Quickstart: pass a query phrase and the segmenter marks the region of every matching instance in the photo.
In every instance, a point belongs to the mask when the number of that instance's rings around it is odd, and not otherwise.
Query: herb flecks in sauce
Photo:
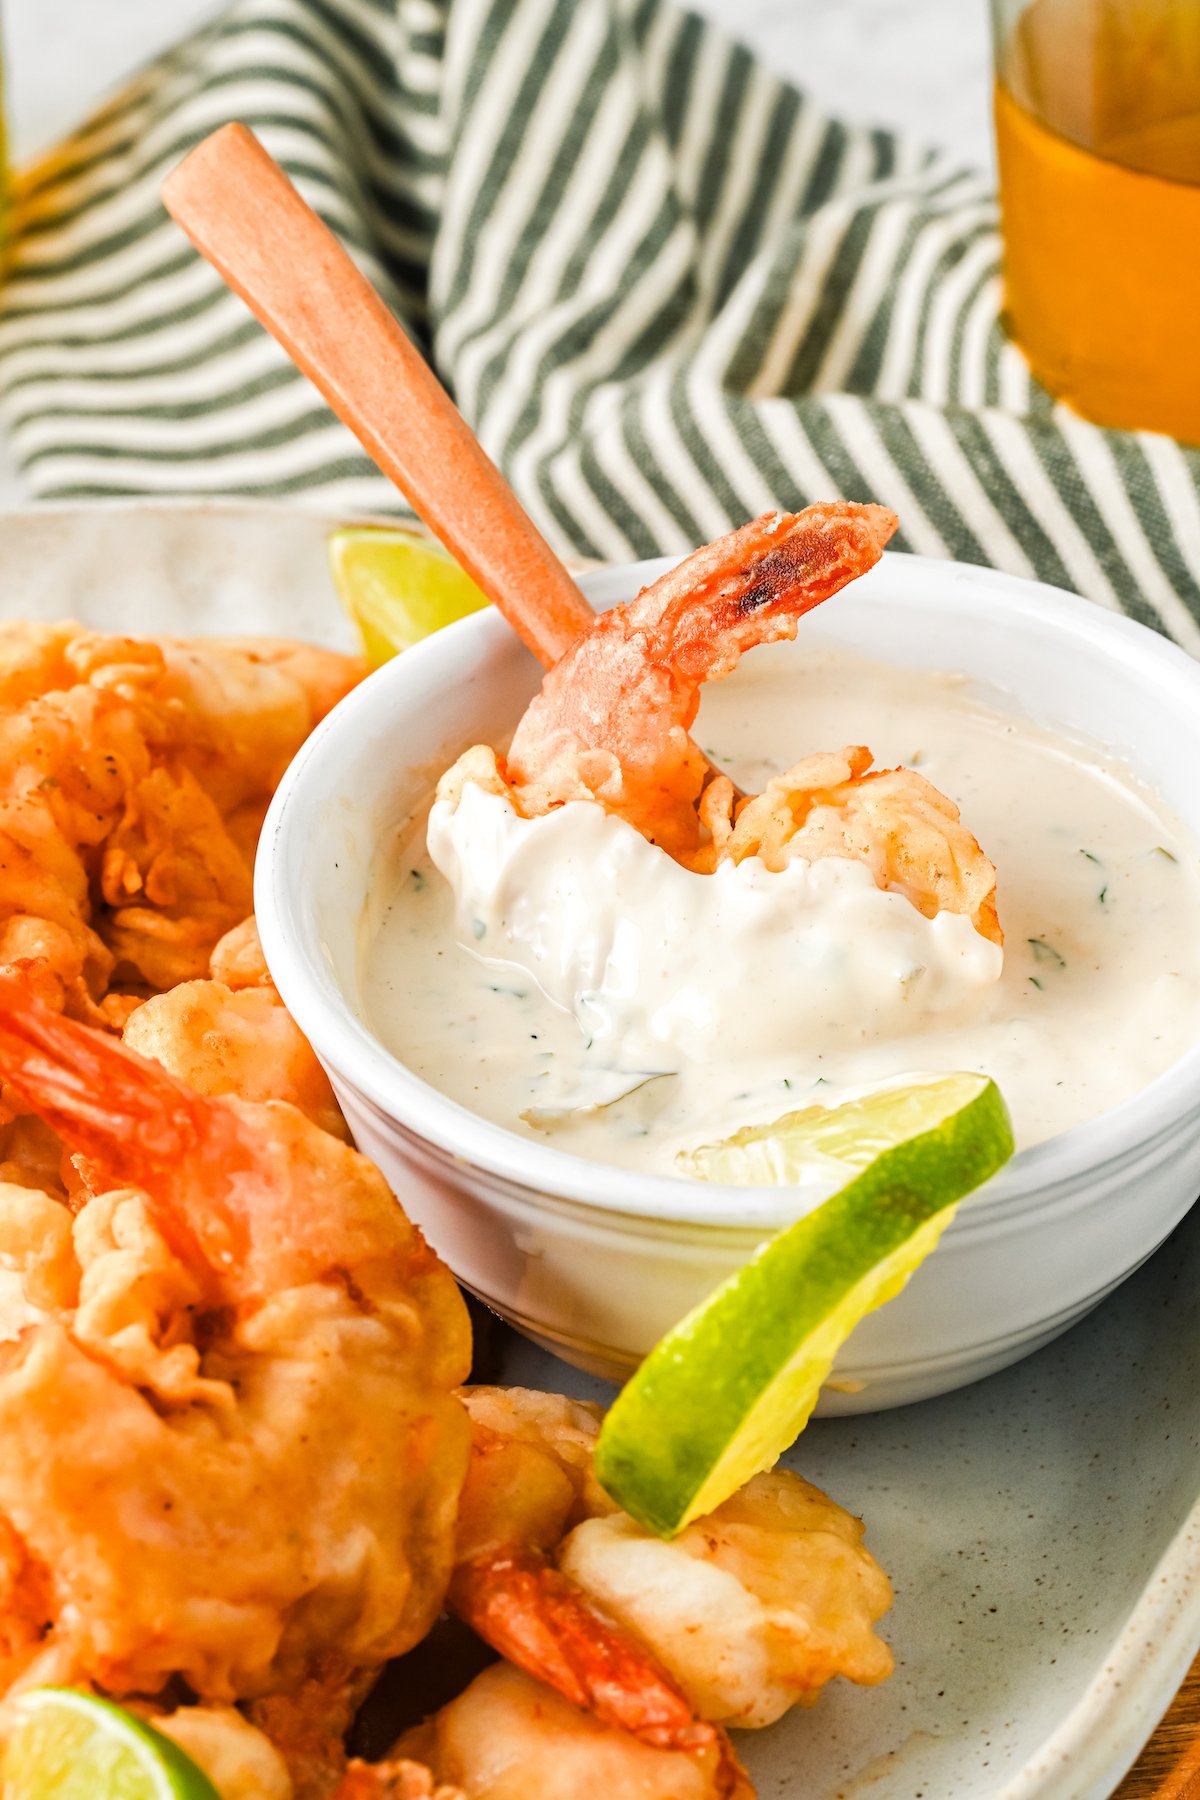
[[[1099,890],[1097,896],[1098,903],[1102,906],[1106,905],[1109,897],[1111,882],[1107,869],[1102,859],[1089,850],[1081,847],[1080,854],[1105,874],[1104,884]]]
[[[1084,1122],[1139,1090],[1200,1039],[1200,849],[1164,804],[1106,751],[1043,730],[974,698],[969,685],[919,671],[897,670],[808,643],[757,651],[728,679],[705,690],[697,735],[754,791],[793,761],[818,749],[866,741],[881,768],[919,759],[953,798],[999,872],[998,906],[1007,941],[1004,971],[977,1012],[920,1030],[918,1007],[932,971],[909,989],[914,1019],[895,1037],[868,1033],[745,1057],[707,1056],[554,1134],[565,1151],[645,1171],[672,1174],[674,1150],[697,1141],[697,1122],[713,1138],[775,1117],[790,1104],[836,1102],[843,1090],[930,1070],[979,1069],[993,1075],[1008,1101],[1023,1146]],[[487,991],[517,973],[484,959],[502,947],[496,926],[477,942],[469,909],[456,930],[449,887],[424,854],[421,833],[395,846],[393,908],[365,955],[363,990],[372,1026],[409,1067],[456,1100],[521,1134],[520,1112],[571,1094],[605,1054],[602,1035],[557,1007],[522,974],[525,1000]],[[736,936],[698,948],[697,1006],[732,957],[743,977],[743,1014],[774,1002],[757,945]],[[629,921],[630,896],[637,892],[632,923],[653,918],[656,888],[591,891],[604,928]],[[409,877],[413,865],[429,875],[423,891]],[[900,973],[927,959],[923,955],[897,962]]]
[[[1035,962],[1044,963],[1055,969],[1065,969],[1067,965],[1065,957],[1046,940],[1038,937],[1029,937],[1027,942],[1033,953]]]

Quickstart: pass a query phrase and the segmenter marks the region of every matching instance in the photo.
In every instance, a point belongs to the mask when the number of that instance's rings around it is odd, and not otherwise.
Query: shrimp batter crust
[[[465,1800],[582,1800],[583,1796],[610,1796],[612,1800],[754,1800],[754,1788],[724,1741],[715,1739],[690,1754],[655,1748],[569,1704],[559,1694],[503,1662],[479,1675],[466,1691],[397,1746],[404,1756],[418,1759]],[[389,1790],[383,1786],[363,1790],[363,1796],[385,1796]],[[356,1800],[355,1790],[344,1788],[337,1800]]]
[[[593,1462],[601,1415],[597,1408],[559,1396],[516,1388],[475,1387],[463,1392],[473,1426],[470,1472],[461,1500],[451,1604],[502,1654],[573,1701],[657,1747],[695,1747],[707,1740],[704,1725],[764,1726],[796,1704],[811,1705],[824,1685],[838,1674],[862,1685],[876,1685],[892,1673],[892,1654],[872,1628],[892,1602],[891,1583],[864,1546],[862,1524],[793,1472],[759,1474],[727,1502],[667,1542],[655,1536],[616,1507],[596,1480]]]
[[[0,968],[18,974],[42,999],[75,1017],[119,1028],[131,1006],[150,994],[203,975],[216,941],[251,912],[251,867],[262,817],[283,770],[314,725],[362,675],[359,660],[308,646],[267,639],[145,640],[101,635],[73,624],[0,623]]]
[[[321,1687],[331,1737],[344,1730],[365,1678],[425,1635],[440,1607],[453,1560],[455,1515],[468,1457],[469,1421],[453,1390],[469,1366],[469,1319],[453,1279],[423,1242],[370,1162],[286,1104],[203,1096],[102,1033],[55,1014],[10,977],[0,981],[0,1068],[19,1100],[53,1127],[75,1154],[78,1210],[27,1189],[0,1188],[0,1263],[18,1279],[0,1350],[0,1692],[18,1682],[94,1683],[112,1694],[153,1696],[180,1677],[202,1702],[223,1703]]]
[[[232,1094],[244,1100],[289,1102],[324,1130],[349,1142],[350,1135],[324,1069],[282,1002],[267,971],[253,917],[222,938],[213,952],[210,978],[183,983],[136,1008],[127,1021],[122,1040],[141,1055],[155,1059],[192,1088],[209,1095]]]

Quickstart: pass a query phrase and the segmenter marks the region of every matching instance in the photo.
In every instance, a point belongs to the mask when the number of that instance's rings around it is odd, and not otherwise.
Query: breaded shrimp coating
[[[995,902],[996,870],[962,821],[957,806],[920,774],[907,768],[872,771],[872,754],[865,746],[851,746],[841,751],[810,756],[769,782],[764,792],[735,806],[732,784],[722,776],[710,783],[700,802],[700,814],[710,841],[688,859],[688,866],[707,874],[724,862],[759,857],[768,869],[779,871],[792,859],[846,858],[866,863],[879,889],[901,892],[927,919],[945,911],[967,914],[981,935],[1003,944]]]
[[[0,967],[19,975],[32,992],[75,1017],[120,1025],[127,1009],[119,995],[104,1009],[110,985],[142,997],[205,973],[214,944],[251,911],[251,863],[262,816],[284,767],[316,723],[361,674],[359,662],[333,653],[269,640],[142,640],[107,636],[73,625],[0,624]]]
[[[669,1541],[657,1537],[614,1506],[595,1479],[592,1464],[601,1415],[583,1403],[521,1389],[480,1387],[464,1391],[473,1426],[471,1466],[460,1509],[458,1560],[450,1601],[495,1648],[530,1674],[652,1743],[673,1747],[697,1740],[696,1720],[712,1725],[762,1726],[779,1718],[793,1703],[810,1704],[833,1676],[872,1686],[890,1675],[893,1657],[873,1627],[892,1602],[890,1581],[863,1545],[863,1524],[798,1475],[780,1470],[755,1477],[732,1498]]]
[[[502,1662],[478,1676],[466,1691],[425,1725],[401,1740],[399,1752],[431,1767],[434,1778],[462,1791],[465,1800],[582,1800],[583,1796],[610,1796],[618,1800],[753,1800],[754,1790],[723,1737],[718,1736],[693,1751],[655,1748],[581,1710],[519,1670]],[[344,1788],[338,1800],[352,1800]]]
[[[213,953],[213,967],[225,969],[236,985],[215,978],[184,983],[143,1003],[132,1013],[123,1031],[124,1042],[138,1053],[154,1059],[199,1092],[213,1096],[231,1094],[250,1101],[283,1100],[295,1106],[317,1125],[348,1141],[349,1134],[328,1078],[314,1052],[286,1009],[265,970],[252,918],[220,941]]]
[[[455,1517],[468,1454],[469,1422],[452,1390],[469,1364],[469,1322],[457,1288],[368,1161],[284,1103],[203,1097],[106,1035],[51,1013],[10,980],[0,983],[0,1071],[75,1151],[83,1181],[77,1213],[47,1195],[0,1187],[0,1265],[19,1280],[24,1309],[0,1343],[0,1687],[19,1681],[92,1682],[111,1694],[153,1696],[178,1677],[208,1704],[297,1691],[319,1674],[332,1696],[359,1693],[363,1677],[423,1637],[441,1606],[454,1554]]]

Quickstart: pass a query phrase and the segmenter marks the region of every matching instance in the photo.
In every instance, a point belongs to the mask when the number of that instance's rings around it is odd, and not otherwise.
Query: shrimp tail
[[[25,1107],[37,1114],[73,1148],[94,1163],[109,1182],[140,1184],[150,1169],[169,1169],[202,1141],[207,1103],[158,1065],[143,1059],[106,1033],[70,1020],[33,997],[16,978],[0,975],[0,1078]]]
[[[504,1658],[605,1723],[622,1728],[649,1745],[661,1749],[696,1750],[714,1742],[715,1728],[697,1719],[688,1701],[650,1653],[595,1607],[572,1581],[535,1552],[509,1547],[459,1565],[448,1596],[455,1611]]]
[[[639,595],[627,610],[629,627],[649,631],[679,680],[698,685],[725,675],[748,649],[777,638],[794,636],[799,619],[868,571],[876,562],[899,524],[895,515],[883,506],[832,502],[816,504],[797,514],[769,513],[697,552]]]
[[[534,818],[575,799],[595,800],[672,854],[685,858],[701,841],[697,803],[711,770],[689,734],[697,714],[701,685],[729,674],[747,649],[796,635],[799,619],[876,565],[898,521],[886,508],[840,501],[813,505],[798,514],[769,513],[708,545],[642,591],[634,600],[601,614],[549,672],[518,726],[501,771],[519,811]]]

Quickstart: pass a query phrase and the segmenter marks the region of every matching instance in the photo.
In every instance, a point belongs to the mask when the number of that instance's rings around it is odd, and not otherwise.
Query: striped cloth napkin
[[[997,209],[985,179],[882,131],[845,128],[671,0],[238,0],[213,24],[144,71],[129,89],[17,185],[14,254],[0,318],[2,413],[38,497],[132,494],[286,496],[343,512],[394,510],[398,500],[309,388],[166,218],[157,199],[161,178],[196,140],[232,117],[248,122],[342,238],[430,355],[469,421],[563,555],[614,560],[687,548],[766,508],[837,495],[887,502],[902,518],[901,547],[1038,576],[1124,610],[1200,652],[1200,454],[1157,436],[1100,431],[1053,404],[999,324]]]

